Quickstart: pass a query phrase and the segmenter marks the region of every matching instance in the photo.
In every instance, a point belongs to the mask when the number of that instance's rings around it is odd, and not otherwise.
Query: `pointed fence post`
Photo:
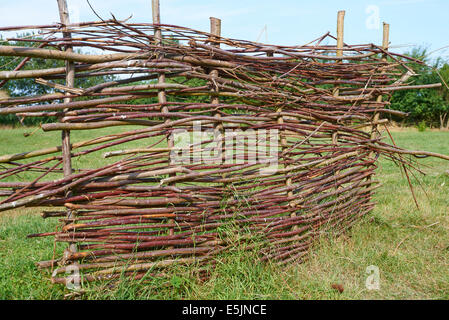
[[[338,11],[337,22],[337,45],[336,56],[339,57],[343,56],[343,50],[340,50],[343,48],[344,44],[344,22],[345,12],[343,9],[342,11]],[[332,141],[334,145],[338,144],[338,132],[334,132],[332,136]],[[336,97],[340,96],[339,95],[339,88],[337,84],[334,89],[333,94]]]

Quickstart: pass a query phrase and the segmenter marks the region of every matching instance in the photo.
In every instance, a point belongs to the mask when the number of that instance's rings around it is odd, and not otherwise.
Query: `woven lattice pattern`
[[[56,240],[69,243],[71,248],[59,259],[39,263],[40,268],[58,264],[53,275],[54,282],[64,282],[62,275],[70,264],[77,263],[87,280],[116,277],[122,272],[138,277],[151,269],[157,270],[175,263],[205,263],[227,248],[247,242],[246,249],[257,247],[261,258],[287,263],[302,261],[316,238],[326,232],[342,232],[373,209],[372,195],[378,184],[373,177],[378,156],[386,156],[407,165],[411,163],[401,155],[410,152],[380,141],[379,132],[386,120],[382,120],[382,114],[403,115],[388,108],[388,93],[408,88],[403,84],[414,72],[406,65],[412,60],[372,44],[337,47],[332,36],[327,34],[303,46],[277,46],[231,39],[176,26],[126,23],[113,20],[95,23],[85,23],[62,30],[60,25],[38,26],[40,35],[19,40],[35,43],[33,48],[0,46],[0,55],[23,57],[25,62],[13,71],[0,71],[0,81],[30,78],[55,89],[54,93],[39,96],[9,97],[0,98],[0,115],[15,114],[21,117],[52,117],[53,122],[41,125],[44,131],[92,130],[92,139],[71,144],[70,161],[93,154],[97,159],[106,158],[99,167],[79,169],[64,177],[62,146],[0,157],[0,211],[24,206],[53,207],[44,211],[43,217],[59,217],[63,224],[58,232],[30,236],[53,236]],[[35,70],[20,70],[28,59],[59,59],[71,63],[78,79],[114,75],[115,79],[87,88],[78,88],[61,84],[57,80],[66,78],[66,68]],[[39,173],[29,181],[12,181],[11,176],[24,171]],[[125,128],[118,133],[103,135],[94,129],[114,126]],[[61,31],[70,32],[71,39],[59,35]],[[23,28],[1,28],[5,31],[29,29]],[[161,42],[153,35],[162,32]],[[64,50],[69,44],[75,51]]]

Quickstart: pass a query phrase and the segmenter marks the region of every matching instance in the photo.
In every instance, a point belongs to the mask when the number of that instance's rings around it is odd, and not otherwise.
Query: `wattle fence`
[[[414,74],[408,63],[419,61],[388,51],[388,25],[384,23],[384,39],[382,47],[373,44],[349,45],[343,42],[343,12],[339,13],[337,38],[328,33],[305,45],[278,46],[220,37],[220,20],[212,17],[210,33],[177,26],[160,24],[158,2],[154,1],[154,23],[131,23],[115,20],[70,24],[63,2],[59,0],[62,24],[1,28],[0,31],[40,30],[38,35],[13,40],[33,43],[33,47],[0,46],[0,55],[19,57],[16,71],[0,71],[0,80],[11,81],[30,78],[55,90],[52,94],[17,97],[0,97],[0,115],[15,114],[20,117],[52,117],[54,122],[41,125],[43,131],[62,131],[62,142],[60,146],[0,156],[0,211],[23,207],[47,207],[42,214],[44,218],[60,217],[62,224],[57,232],[29,235],[35,237],[51,236],[69,245],[63,256],[37,264],[42,268],[53,268],[52,281],[65,284],[64,274],[75,265],[86,281],[117,278],[125,274],[138,279],[149,271],[157,275],[163,268],[177,263],[202,265],[213,262],[215,256],[233,246],[244,244],[248,250],[257,248],[261,260],[270,260],[285,264],[303,261],[315,240],[326,232],[342,233],[374,208],[373,193],[379,184],[374,177],[378,157],[387,157],[399,163],[407,173],[414,165],[414,156],[449,157],[428,152],[409,151],[382,141],[380,132],[387,130],[384,114],[406,115],[388,108],[388,95],[394,91],[436,86],[406,86],[405,81]],[[74,170],[71,162],[89,154],[114,160],[94,168]],[[22,70],[30,59],[55,59],[67,61],[65,68]],[[87,88],[75,88],[74,79],[113,74],[114,80]],[[72,143],[69,133],[74,130],[93,130],[90,140]],[[29,181],[15,181],[11,178],[21,172],[33,172],[36,178]],[[122,132],[105,135],[93,129],[125,126]],[[140,148],[125,149],[128,142],[138,143]],[[119,145],[124,145],[122,150],[109,150]]]

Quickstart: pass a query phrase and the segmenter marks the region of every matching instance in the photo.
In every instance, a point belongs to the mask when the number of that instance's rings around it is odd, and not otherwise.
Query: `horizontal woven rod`
[[[369,143],[368,145],[373,148],[376,149],[394,153],[397,154],[408,154],[418,156],[422,156],[435,157],[440,158],[445,160],[449,160],[449,156],[437,153],[425,151],[421,151],[409,150],[402,149],[395,147],[386,146],[376,145]]]
[[[197,248],[180,248],[164,250],[158,250],[147,252],[143,252],[127,254],[120,254],[94,259],[98,262],[93,262],[84,264],[80,264],[77,266],[79,270],[106,268],[117,267],[121,266],[130,265],[130,261],[137,262],[136,260],[141,259],[155,258],[159,257],[170,256],[194,255],[199,254],[205,254],[213,251],[213,247],[199,247]],[[56,268],[53,274],[55,275],[67,272],[69,268],[65,267]],[[50,267],[46,265],[44,266]]]
[[[94,55],[81,54],[73,52],[60,51],[47,49],[38,49],[25,47],[9,46],[4,46],[0,45],[0,56],[14,56],[48,59],[55,59],[69,61],[73,62],[94,63],[107,62],[121,60],[126,60],[138,58],[146,58],[151,57],[149,53],[120,54]]]
[[[156,61],[138,60],[132,59],[134,60],[120,61],[116,61],[103,63],[87,64],[75,65],[75,69],[78,77],[83,75],[79,72],[88,71],[106,70],[114,68],[138,68],[136,67],[145,68],[179,68],[179,71],[185,71],[192,68],[189,65],[173,61]],[[65,71],[65,67],[59,67],[57,68],[38,69],[32,70],[0,71],[0,79],[6,79],[11,80],[15,79],[36,78],[40,77],[45,78],[52,76],[63,75]],[[119,74],[122,71],[127,71],[125,70],[110,70],[111,74],[115,73]],[[91,91],[88,87],[87,92]],[[93,74],[89,76],[97,76]]]
[[[376,52],[372,52],[364,54],[358,55],[337,56],[323,55],[303,54],[297,53],[297,54],[284,51],[285,50],[277,49],[276,52],[281,53],[287,55],[287,57],[252,56],[248,55],[242,55],[234,54],[228,51],[220,49],[216,47],[195,42],[192,40],[188,42],[190,46],[195,47],[203,48],[214,54],[219,54],[231,56],[238,59],[258,61],[265,60],[274,61],[290,59],[294,57],[299,58],[309,58],[327,60],[358,60],[370,57],[378,53]]]
[[[125,132],[127,133],[116,134],[105,136],[100,137],[72,144],[71,146],[71,150],[77,149],[82,147],[94,145],[119,139],[124,138],[131,136],[131,138],[128,138],[128,141],[135,140],[140,138],[149,137],[148,135],[138,135],[138,132]],[[56,147],[47,148],[39,150],[15,154],[0,156],[0,163],[4,163],[23,159],[27,159],[39,156],[51,154],[56,153],[61,151],[61,145]],[[1,181],[0,184],[1,187]]]
[[[124,94],[138,91],[142,91],[164,89],[186,89],[190,87],[178,84],[170,83],[166,83],[164,84],[152,84],[129,86],[125,86],[114,88],[107,88],[99,90],[97,94],[107,95],[108,94],[119,93]],[[56,94],[51,94],[39,96],[23,98],[18,98],[0,99],[0,104],[5,105],[9,105],[25,103],[40,102],[46,101],[57,100],[67,97],[68,96],[61,93],[54,93]],[[81,89],[70,89],[64,91],[72,91],[76,95],[84,95],[85,91]],[[51,85],[54,86],[60,86],[58,85]]]

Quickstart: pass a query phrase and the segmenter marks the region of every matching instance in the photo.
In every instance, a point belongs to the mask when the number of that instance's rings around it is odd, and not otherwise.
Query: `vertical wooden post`
[[[279,129],[280,138],[281,152],[283,153],[285,149],[289,146],[288,145],[287,139],[282,128],[280,131]],[[284,123],[284,119],[282,115],[280,115],[277,119],[277,124],[281,125]],[[290,178],[286,178],[285,183],[286,187],[290,187],[292,184],[292,179]],[[288,198],[293,197],[293,193],[292,189],[287,191],[287,196],[290,197]],[[280,114],[281,114],[284,108],[280,107],[275,111]],[[273,57],[274,56],[273,52],[267,52],[267,56],[269,57]],[[290,216],[292,217],[296,217],[296,212],[292,212]],[[295,225],[294,225],[292,229],[297,231],[298,227],[299,226]],[[289,202],[289,206],[294,206],[293,202]]]
[[[160,24],[160,7],[159,0],[152,0],[152,6],[153,24],[158,25]],[[162,46],[162,33],[160,28],[159,27],[155,27],[154,33],[155,39],[155,44],[159,46]],[[161,88],[158,92],[158,97],[159,103],[164,104],[167,102],[165,90]],[[165,74],[163,73],[159,73],[158,78],[158,83],[162,85],[165,81]],[[168,112],[168,107],[164,105],[162,107],[162,112]],[[156,58],[160,58],[162,55],[162,53],[158,53]]]
[[[285,151],[288,146],[287,138],[283,129],[279,129],[280,139],[281,151],[282,153]],[[277,119],[277,124],[281,125],[284,124],[284,119],[282,115],[280,115]],[[292,179],[288,177],[285,181],[285,185],[289,188],[292,184]],[[293,197],[293,192],[294,191],[290,190],[286,192],[288,197]],[[275,111],[280,114],[281,114],[284,108],[280,107]],[[269,52],[268,51],[267,56],[271,57],[273,56],[273,52]],[[293,212],[290,216],[295,218],[296,214],[297,213]],[[296,224],[293,228],[295,231],[297,228]],[[292,206],[292,202],[288,203]]]
[[[161,49],[163,45],[162,40],[162,33],[161,28],[157,27],[157,25],[161,24],[160,15],[160,4],[159,0],[152,0],[152,12],[153,24],[156,25],[154,31],[155,44],[161,47]],[[158,89],[158,102],[162,105],[161,112],[164,113],[168,113],[169,111],[167,104],[166,106],[167,100],[166,93],[164,89]],[[174,145],[174,141],[172,136],[168,134],[167,139],[167,145],[169,149],[173,149]],[[165,84],[165,74],[160,72],[158,75],[158,84]],[[156,59],[164,57],[162,52],[157,52]],[[169,234],[170,236],[174,235],[174,228],[169,228]],[[170,218],[168,223],[173,223],[176,221]],[[169,158],[169,164],[172,165],[172,160]],[[168,119],[164,123],[168,123],[172,120]],[[176,175],[175,173],[171,175]],[[170,152],[169,155],[170,158]]]
[[[371,130],[371,134],[370,139],[372,140],[377,138],[378,136],[378,126],[377,122],[379,121],[380,114],[379,112],[375,112],[373,117]],[[389,24],[388,24],[384,22],[383,25],[383,34],[382,47],[384,50],[388,50],[389,44]],[[375,151],[371,151],[369,155],[369,159],[370,157],[374,162],[374,158],[376,153]],[[376,102],[382,102],[383,96],[382,98],[382,94],[381,94],[376,98]],[[383,54],[382,60],[386,62],[387,58],[386,54]],[[374,170],[371,175],[369,175],[367,180],[370,181],[372,180],[372,175],[374,174]],[[406,175],[408,175],[406,170],[405,167],[403,167]],[[411,188],[413,196],[413,189],[412,190]],[[415,198],[415,202],[416,204],[416,200]]]
[[[62,130],[62,148],[63,168],[63,172],[64,176],[68,176],[72,174],[71,151],[70,134],[70,130]],[[60,21],[64,28],[63,31],[63,37],[67,39],[71,39],[71,33],[67,30],[66,26],[70,24],[70,19],[68,9],[67,0],[57,0],[58,6],[59,11]],[[66,86],[72,88],[74,87],[75,83],[75,67],[74,62],[66,61]],[[76,252],[77,248],[75,243],[69,243],[68,252]],[[69,52],[73,52],[73,48],[70,44],[65,47],[65,51]],[[68,209],[67,216],[69,219],[73,217],[73,213],[72,210]],[[73,100],[70,98],[65,98],[63,103],[68,103]],[[66,193],[67,198],[71,195],[71,192],[69,189]]]
[[[344,23],[345,11],[341,10],[343,11],[338,11],[337,20],[337,45],[336,56],[339,57],[343,56],[343,52],[341,49],[343,48],[344,44]],[[335,146],[338,142],[338,133],[334,132],[332,136],[332,141]],[[340,86],[336,85],[333,91],[333,95],[336,97],[340,96],[339,95],[339,87]]]
[[[337,21],[337,49],[339,49],[343,48],[344,42],[344,23],[345,11],[343,10],[338,12]],[[343,51],[341,50],[337,50],[336,55],[340,57],[341,56],[343,55]]]
[[[383,34],[382,47],[384,50],[388,50],[389,42],[389,24],[388,24],[384,22],[383,25]],[[377,137],[378,127],[377,123],[379,120],[380,113],[376,112],[374,114],[371,135],[371,139],[375,139]],[[377,97],[376,102],[382,102],[383,98],[381,94]],[[386,55],[384,54],[382,58],[383,61],[386,61],[387,59]]]
[[[71,157],[70,134],[70,130],[62,130],[62,143],[63,165],[63,171],[65,176],[72,175]],[[61,23],[65,26],[71,23],[70,21],[67,3],[66,0],[57,0],[58,4],[60,19]],[[66,86],[73,88],[75,84],[75,67],[73,62],[66,61]],[[64,26],[63,37],[69,39],[71,38],[71,34]],[[73,48],[69,45],[65,46],[65,51],[69,52],[73,52]],[[63,103],[67,103],[71,102],[72,98],[65,98]]]
[[[159,0],[152,0],[152,4],[153,24],[158,26],[160,23],[160,7]],[[165,89],[158,89],[158,101],[162,106],[161,111],[164,113],[168,113],[169,111],[167,104],[166,106],[167,101]],[[154,35],[155,37],[155,44],[161,47],[163,46],[162,41],[162,33],[160,27],[155,27]],[[158,84],[165,84],[165,73],[158,73]],[[167,138],[168,148],[173,148],[174,144],[173,137],[169,136]],[[159,52],[156,56],[156,58],[162,58],[164,53]],[[166,123],[170,123],[170,119],[166,119]]]
[[[216,41],[218,40],[218,39],[221,35],[221,20],[218,18],[214,17],[210,17],[210,33],[214,36],[209,39],[209,40],[212,46],[219,47],[220,47],[220,43]],[[219,76],[218,75],[218,71],[215,69],[209,73],[215,77]],[[218,97],[214,96],[213,98],[212,96],[212,101],[215,101],[215,103],[218,103]]]
[[[216,41],[221,35],[221,20],[214,17],[210,17],[210,33],[214,36],[210,37],[209,41],[212,46],[219,47],[220,43]],[[218,152],[217,156],[221,157],[216,161],[223,161],[223,127],[222,123],[217,122],[214,126],[214,141],[220,140],[218,143],[217,148]],[[211,81],[212,88],[211,93],[218,93],[219,89],[216,84],[214,80]],[[212,69],[209,73],[212,79],[218,77],[218,69]],[[211,100],[211,104],[219,104],[219,99],[218,95],[212,95]],[[215,118],[220,119],[221,117],[220,113],[216,112],[214,115]]]

